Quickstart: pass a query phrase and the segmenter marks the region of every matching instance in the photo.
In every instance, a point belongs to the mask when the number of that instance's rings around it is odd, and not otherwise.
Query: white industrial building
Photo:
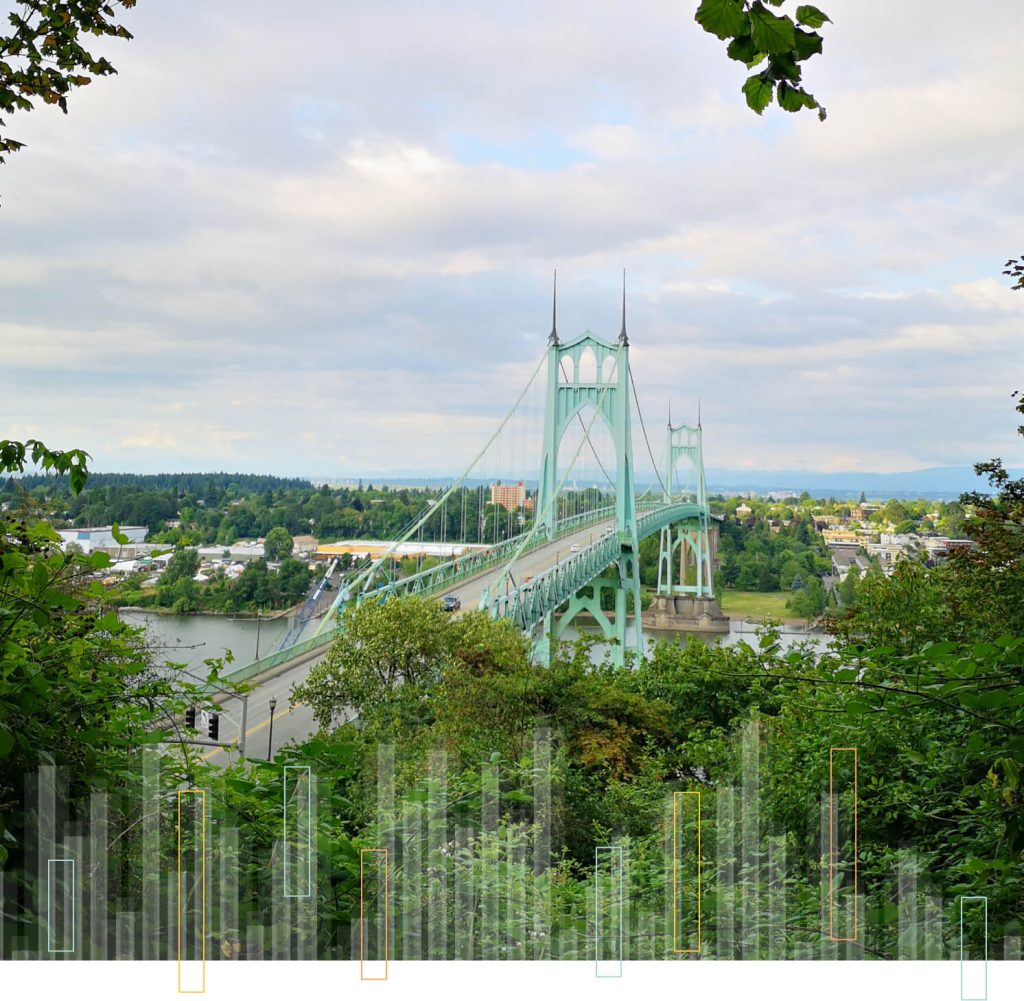
[[[62,548],[66,549],[69,543],[76,543],[85,554],[100,549],[117,549],[120,545],[114,537],[112,526],[60,529],[56,530],[61,538]],[[128,538],[130,546],[144,542],[148,529],[144,526],[119,526],[119,532]]]

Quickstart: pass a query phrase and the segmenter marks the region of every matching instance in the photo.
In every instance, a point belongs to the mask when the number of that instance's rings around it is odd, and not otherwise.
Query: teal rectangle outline
[[[283,888],[283,897],[290,899],[297,899],[308,898],[312,896],[311,856],[312,852],[311,823],[311,766],[285,765],[283,775],[283,806],[284,810],[283,829],[283,865],[284,869]],[[288,861],[289,849],[287,821],[288,806],[287,773],[290,769],[295,770],[305,770],[307,779],[307,892],[303,894],[288,893]]]
[[[595,977],[605,979],[617,979],[623,977],[623,885],[624,853],[622,845],[595,846]],[[610,852],[617,851],[619,855],[619,974],[602,974],[598,972],[600,960],[600,930],[599,873],[599,853],[602,849]]]
[[[67,954],[75,952],[76,927],[75,923],[76,881],[75,859],[47,859],[47,952],[55,954]],[[53,863],[71,864],[71,949],[55,949],[51,947],[52,935],[52,900],[51,867]]]
[[[987,1001],[987,989],[988,979],[987,975],[988,957],[987,953],[988,941],[987,906],[988,900],[987,896],[960,896],[960,995],[961,1001]],[[984,955],[984,969],[985,991],[981,998],[974,998],[968,999],[964,997],[963,970],[964,959],[963,938],[963,905],[965,900],[971,901],[980,900],[985,902],[984,912],[985,916]]]

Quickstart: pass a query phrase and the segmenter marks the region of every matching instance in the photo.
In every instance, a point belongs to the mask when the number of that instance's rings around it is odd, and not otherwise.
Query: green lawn
[[[757,592],[737,591],[725,589],[718,596],[720,607],[727,614],[734,617],[748,618],[766,617],[770,616],[778,619],[795,618],[794,613],[786,607],[786,602],[791,595],[787,592]]]

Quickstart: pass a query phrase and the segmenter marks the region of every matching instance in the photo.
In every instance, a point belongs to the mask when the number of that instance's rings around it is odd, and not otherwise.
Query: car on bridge
[[[441,600],[441,607],[444,612],[453,612],[461,608],[461,599],[456,595],[450,594],[444,596]]]
[[[570,553],[576,553],[580,551],[581,547],[579,544],[573,544],[570,548]]]

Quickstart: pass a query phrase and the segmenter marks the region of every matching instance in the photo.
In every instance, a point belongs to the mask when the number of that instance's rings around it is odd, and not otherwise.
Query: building
[[[348,554],[355,560],[377,559],[394,549],[393,556],[398,559],[413,557],[451,559],[489,548],[479,544],[427,542],[408,541],[395,546],[390,542],[382,540],[345,540],[317,546],[314,554],[317,559],[328,560]]]
[[[830,554],[832,558],[832,575],[836,582],[844,581],[851,569],[856,567],[862,577],[870,567],[870,561],[860,553],[858,547],[852,546],[839,546],[830,548]]]
[[[69,543],[75,543],[86,554],[102,549],[117,550],[121,545],[113,536],[113,526],[61,529],[56,530],[61,539],[61,548],[66,550]],[[128,538],[128,544],[133,545],[144,542],[148,529],[144,526],[119,526],[119,532]]]
[[[524,482],[520,481],[514,485],[505,485],[500,483],[492,484],[491,489],[490,503],[499,505],[510,511],[518,510],[526,507],[526,490]]]
[[[293,536],[293,556],[306,555],[315,552],[317,545],[317,540],[314,536],[307,534]]]
[[[744,518],[752,513],[752,509],[744,503],[737,506],[735,513],[736,513],[737,518]]]
[[[855,531],[841,529],[823,528],[821,534],[828,547],[839,546],[859,545],[861,541],[859,534]]]

